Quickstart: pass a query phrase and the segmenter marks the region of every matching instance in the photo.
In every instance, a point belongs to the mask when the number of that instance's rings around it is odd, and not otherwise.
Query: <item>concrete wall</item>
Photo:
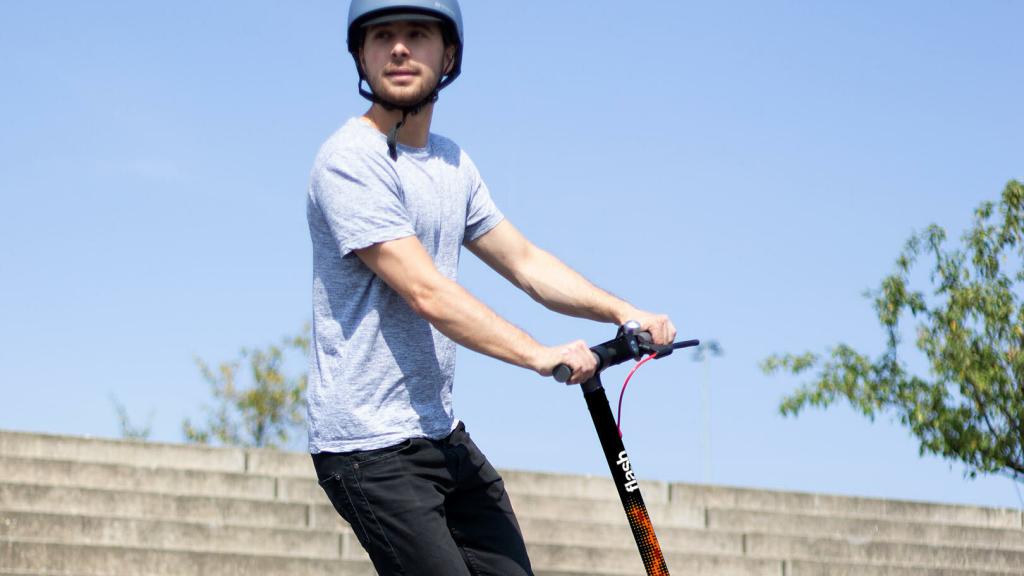
[[[375,573],[356,540],[319,489],[307,454],[121,441],[0,431],[0,576],[58,575],[87,576],[199,574],[206,575],[371,575]],[[649,481],[641,486],[671,571],[678,575],[862,576],[909,576],[1024,575],[1024,520],[1019,510],[987,508]],[[645,574],[614,488],[609,478],[537,473],[505,470],[503,475],[521,523],[537,574],[549,576]]]

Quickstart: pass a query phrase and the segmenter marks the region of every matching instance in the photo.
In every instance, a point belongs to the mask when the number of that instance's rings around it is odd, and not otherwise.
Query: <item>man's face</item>
[[[437,22],[397,21],[372,26],[367,29],[360,56],[364,72],[374,93],[388,101],[401,105],[413,105],[429,95],[436,86],[443,72],[450,68],[455,47],[445,47],[441,27]]]

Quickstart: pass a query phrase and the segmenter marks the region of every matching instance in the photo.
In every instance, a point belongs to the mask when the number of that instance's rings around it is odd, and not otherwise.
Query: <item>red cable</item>
[[[620,438],[622,437],[621,426],[621,412],[623,399],[626,388],[631,378],[638,368],[650,360],[656,358],[657,354],[652,354],[647,357],[637,362],[625,379],[620,395],[618,406],[618,412],[616,420],[617,428]]]

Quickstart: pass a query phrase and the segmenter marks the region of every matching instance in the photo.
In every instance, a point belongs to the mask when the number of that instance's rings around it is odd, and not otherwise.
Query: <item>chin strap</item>
[[[388,152],[393,161],[397,161],[398,157],[397,144],[398,133],[400,129],[404,124],[410,112],[407,108],[406,110],[403,110],[402,119],[388,132],[387,139]]]

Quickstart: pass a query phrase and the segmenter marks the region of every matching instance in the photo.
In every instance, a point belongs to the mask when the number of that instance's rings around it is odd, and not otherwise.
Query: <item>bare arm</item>
[[[585,344],[580,341],[557,347],[544,347],[523,331],[502,318],[460,286],[438,272],[432,260],[416,237],[412,236],[378,244],[356,251],[357,256],[376,274],[405,299],[414,311],[451,339],[468,348],[513,364],[534,370],[543,375],[550,375],[553,368],[561,362],[574,368],[572,382],[582,381],[591,375],[596,364]]]
[[[627,302],[599,288],[551,254],[532,244],[506,219],[490,231],[466,246],[492,268],[544,306],[562,314],[621,325],[630,320],[638,320],[644,330],[650,330],[656,343],[662,344],[670,342],[675,338],[675,329],[668,317],[639,310]]]

